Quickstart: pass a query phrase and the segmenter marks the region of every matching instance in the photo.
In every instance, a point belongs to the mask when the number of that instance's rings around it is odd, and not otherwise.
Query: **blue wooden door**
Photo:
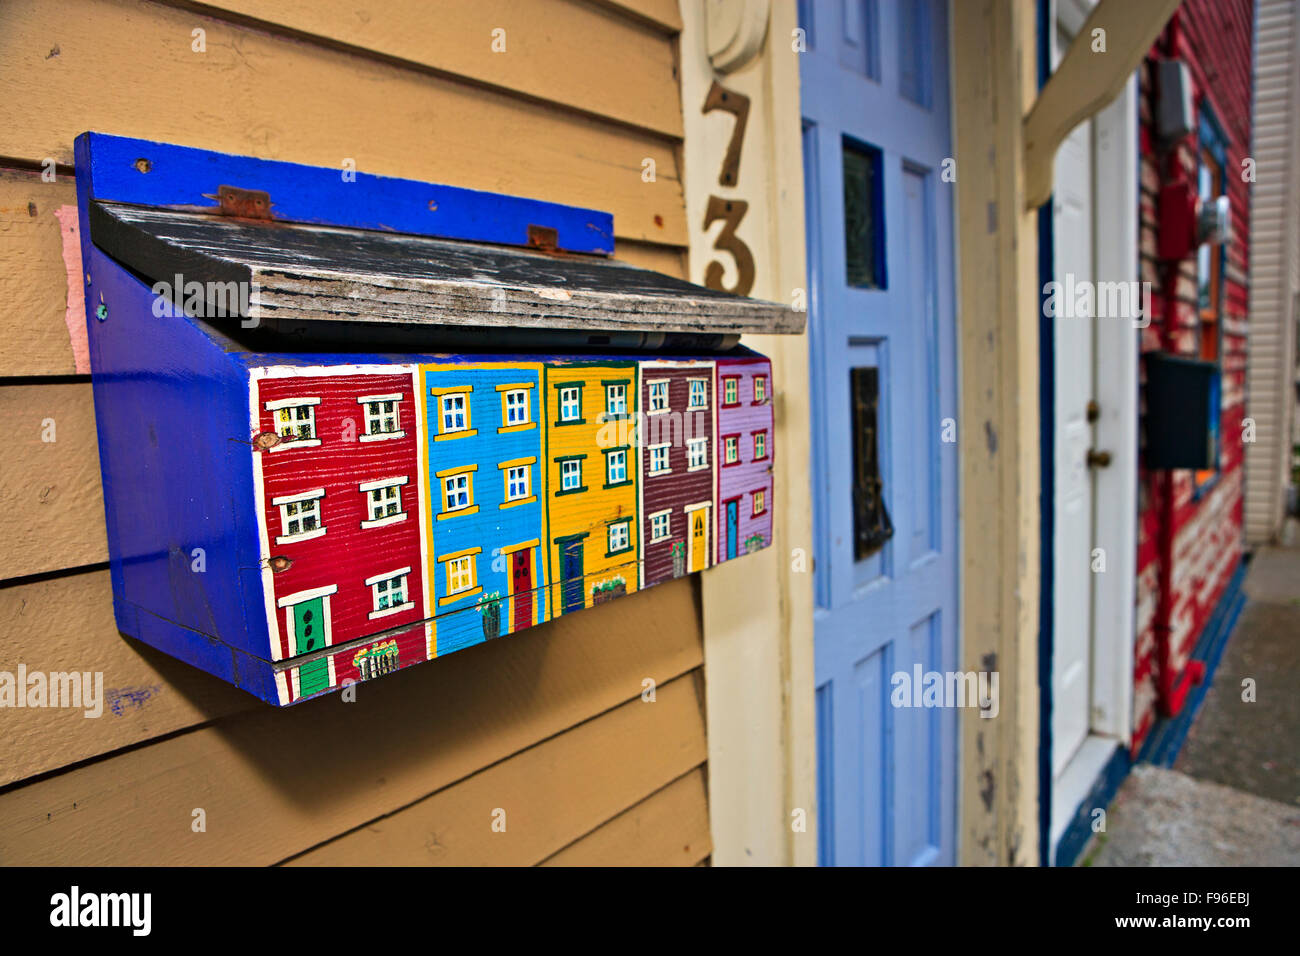
[[[737,557],[738,519],[738,512],[739,504],[738,500],[734,499],[726,502],[726,556],[728,560]]]
[[[585,607],[583,541],[579,539],[572,539],[564,542],[562,549],[562,560],[561,575],[563,594],[562,610],[565,614]]]
[[[807,48],[801,57],[810,301],[809,326],[813,399],[813,503],[820,860],[825,865],[917,865],[955,862],[956,710],[894,706],[891,701],[895,675],[955,670],[957,657],[956,444],[956,400],[953,249],[953,193],[948,83],[946,2],[932,0],[803,0],[799,14]]]

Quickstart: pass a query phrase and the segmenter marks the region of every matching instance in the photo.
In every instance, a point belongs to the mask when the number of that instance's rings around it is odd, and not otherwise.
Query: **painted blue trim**
[[[1045,289],[1054,276],[1054,247],[1053,198],[1038,209],[1038,269],[1040,293],[1039,325],[1040,405],[1040,574],[1038,660],[1040,741],[1038,758],[1039,798],[1039,835],[1040,865],[1047,866],[1051,861],[1050,830],[1052,785],[1051,758],[1052,669],[1054,626],[1053,590],[1054,586],[1053,542],[1054,534],[1054,381],[1054,321],[1047,317]],[[1037,0],[1037,50],[1038,88],[1042,89],[1050,75],[1050,0]]]
[[[613,216],[609,213],[495,193],[356,172],[354,181],[343,181],[344,170],[253,158],[88,131],[76,139],[78,177],[83,178],[83,156],[87,164],[84,181],[93,186],[91,199],[154,206],[187,205],[217,209],[215,194],[221,184],[269,192],[274,218],[298,222],[527,247],[529,225],[556,229],[560,250],[611,255],[614,250]]]
[[[1095,808],[1108,808],[1133,765],[1127,748],[1120,745],[1100,773],[1076,810],[1073,818],[1061,837],[1057,847],[1055,867],[1072,867],[1092,836],[1092,813]]]
[[[1133,766],[1141,762],[1171,768],[1177,756],[1213,680],[1224,651],[1246,601],[1242,587],[1249,559],[1240,562],[1212,615],[1191,659],[1202,660],[1206,667],[1204,680],[1190,691],[1181,713],[1175,718],[1160,721],[1151,732],[1136,760],[1132,759],[1127,748],[1120,746],[1102,771],[1081,803],[1058,843],[1055,866],[1072,866],[1091,837],[1091,813],[1094,808],[1109,806]]]
[[[1175,761],[1189,730],[1210,687],[1228,641],[1246,601],[1242,587],[1248,566],[1248,560],[1241,560],[1209,620],[1189,660],[1200,660],[1206,665],[1203,681],[1190,689],[1181,712],[1175,717],[1159,721],[1149,734],[1138,757],[1138,762],[1171,768]]]

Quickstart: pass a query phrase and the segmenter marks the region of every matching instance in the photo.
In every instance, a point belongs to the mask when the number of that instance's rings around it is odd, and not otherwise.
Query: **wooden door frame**
[[[817,862],[811,553],[809,356],[806,336],[746,336],[742,342],[771,358],[773,488],[767,505],[774,515],[771,547],[701,572],[709,801],[714,865],[813,865]],[[689,233],[688,278],[700,283],[711,260],[722,262],[728,288],[736,282],[735,260],[713,247],[720,225],[702,226],[709,195],[742,199],[750,205],[735,232],[753,254],[755,280],[749,295],[793,304],[797,295],[806,303],[803,189],[798,58],[790,48],[797,23],[796,4],[763,0],[724,0],[709,4],[680,0],[679,62],[685,138],[681,152]],[[702,109],[713,81],[750,99],[736,186],[719,185],[719,169],[736,125],[733,114]]]
[[[1094,355],[1095,395],[1105,396],[1094,432],[1095,447],[1111,451],[1112,465],[1095,473],[1091,547],[1103,550],[1106,572],[1094,572],[1089,650],[1091,670],[1088,731],[1080,749],[1058,776],[1053,772],[1051,724],[1045,720],[1042,729],[1047,770],[1040,775],[1047,792],[1041,798],[1050,809],[1046,836],[1049,862],[1078,805],[1118,748],[1127,745],[1131,729],[1136,582],[1137,518],[1138,329],[1133,322],[1109,318],[1097,318]],[[1137,79],[1133,74],[1116,99],[1094,115],[1093,165],[1095,181],[1108,187],[1093,191],[1095,259],[1095,282],[1135,282],[1139,280],[1139,223]],[[1074,37],[1082,29],[1093,0],[1051,0],[1049,43],[1055,45],[1058,28]],[[1041,646],[1049,654],[1055,640],[1055,619]],[[1045,423],[1053,436],[1051,454],[1061,439],[1053,420]],[[1055,476],[1044,474],[1044,501],[1051,499],[1048,486]],[[1049,542],[1044,542],[1044,561],[1053,560]],[[1050,680],[1054,673],[1050,658],[1043,667]],[[1040,692],[1051,695],[1051,684],[1046,681]]]

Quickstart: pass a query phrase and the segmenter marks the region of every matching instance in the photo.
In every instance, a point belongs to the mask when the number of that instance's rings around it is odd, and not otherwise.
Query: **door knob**
[[[1091,448],[1087,453],[1086,459],[1088,466],[1092,467],[1103,468],[1108,467],[1111,462],[1111,453],[1108,451],[1099,451]]]

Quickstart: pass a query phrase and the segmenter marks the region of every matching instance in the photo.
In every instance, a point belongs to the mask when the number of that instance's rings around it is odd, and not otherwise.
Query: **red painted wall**
[[[255,389],[261,431],[274,431],[273,412],[265,410],[265,403],[294,397],[318,397],[314,423],[322,445],[261,452],[264,504],[270,553],[291,558],[291,567],[273,575],[275,598],[333,584],[339,588],[330,601],[333,646],[429,617],[423,602],[423,565],[420,548],[419,456],[417,452],[417,399],[412,372],[394,374],[308,375],[260,380]],[[275,538],[282,533],[280,509],[271,499],[324,487],[321,516],[326,533],[310,540],[277,544]],[[363,529],[360,523],[367,518],[366,496],[357,489],[360,483],[393,476],[408,477],[401,491],[401,505],[408,518],[395,524]],[[359,395],[402,393],[399,425],[404,437],[368,442],[358,440],[366,431],[364,407],[356,402]],[[372,620],[373,595],[365,579],[409,565],[406,597],[415,604],[411,609]],[[283,609],[277,609],[281,657],[290,656]]]
[[[1189,658],[1242,555],[1242,420],[1244,416],[1248,257],[1249,251],[1249,186],[1242,178],[1242,162],[1250,151],[1254,9],[1252,0],[1185,0],[1141,67],[1141,277],[1152,284],[1152,323],[1142,334],[1142,352],[1162,350],[1195,356],[1198,349],[1197,265],[1195,254],[1178,261],[1158,260],[1159,228],[1157,198],[1161,186],[1185,175],[1196,182],[1197,140],[1195,132],[1172,149],[1158,141],[1154,125],[1156,60],[1176,57],[1190,65],[1198,117],[1208,103],[1226,138],[1225,188],[1231,202],[1233,238],[1227,246],[1220,355],[1222,380],[1221,467],[1217,482],[1195,497],[1192,471],[1165,473],[1140,470],[1137,612],[1133,749],[1138,750],[1157,717],[1175,713],[1181,698],[1169,688],[1179,683]]]

